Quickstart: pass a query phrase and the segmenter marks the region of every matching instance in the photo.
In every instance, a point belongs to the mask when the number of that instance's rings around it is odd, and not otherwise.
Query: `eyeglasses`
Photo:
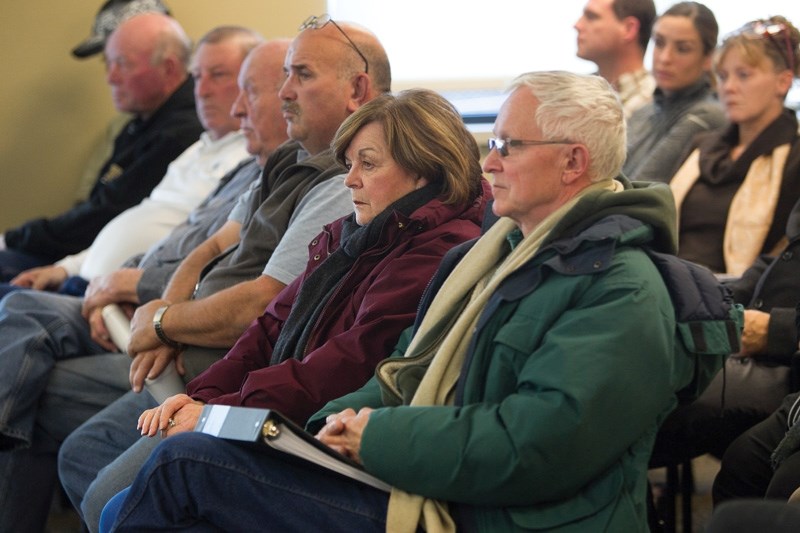
[[[786,25],[782,23],[774,23],[770,24],[765,21],[754,21],[745,25],[733,34],[740,34],[751,39],[768,39],[778,51],[783,58],[790,71],[794,73],[795,68],[793,48],[788,29]],[[775,39],[783,39],[783,45]]]
[[[310,16],[300,25],[299,30],[300,31],[307,29],[321,29],[329,23],[333,24],[335,27],[348,42],[365,63],[365,73],[368,74],[369,64],[367,59],[354,42],[336,22],[327,13],[319,16]]]
[[[505,157],[509,155],[509,147],[518,146],[527,146],[549,145],[562,144],[574,144],[570,141],[566,140],[554,140],[550,141],[544,140],[524,140],[508,139],[490,138],[488,141],[488,145],[489,151],[496,149],[500,156]]]

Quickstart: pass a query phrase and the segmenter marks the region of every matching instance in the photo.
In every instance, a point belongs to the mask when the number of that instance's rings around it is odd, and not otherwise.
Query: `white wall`
[[[391,59],[396,90],[416,85],[445,89],[500,87],[519,73],[534,70],[562,69],[588,73],[594,69],[593,63],[576,58],[576,34],[573,25],[582,12],[585,0],[403,0],[328,0],[328,10],[334,18],[363,23],[380,37]],[[705,4],[714,12],[719,24],[721,38],[750,20],[780,14],[800,25],[800,9],[797,0],[765,0],[758,2],[735,0],[705,0]],[[672,0],[656,0],[657,12],[662,12],[676,2]]]

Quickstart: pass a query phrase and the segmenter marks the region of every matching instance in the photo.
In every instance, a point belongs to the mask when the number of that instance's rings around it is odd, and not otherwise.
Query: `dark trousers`
[[[23,252],[8,249],[0,251],[0,282],[7,282],[23,271],[40,266],[50,265],[52,261]]]
[[[758,532],[781,533],[794,533],[800,530],[800,505],[786,502],[755,500],[745,500],[741,501],[729,502],[719,507],[712,516],[707,528],[706,533],[745,533]]]
[[[726,361],[724,372],[720,372],[698,399],[690,404],[678,406],[661,425],[651,458],[651,468],[662,467],[677,459],[690,458],[709,453],[720,458],[731,443],[743,433],[769,417],[782,403],[785,397],[791,392],[791,368],[785,365],[771,364],[756,359],[731,357]]]
[[[779,409],[762,422],[754,426],[739,437],[729,446],[723,457],[720,471],[715,480],[712,493],[715,506],[731,499],[752,498],[765,498],[786,500],[800,485],[800,450],[783,461],[778,469],[773,471],[770,458],[772,453],[786,434],[788,411],[800,393],[794,393],[787,396]]]

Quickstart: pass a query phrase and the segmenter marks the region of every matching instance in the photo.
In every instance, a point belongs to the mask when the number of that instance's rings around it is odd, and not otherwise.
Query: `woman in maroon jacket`
[[[421,295],[444,253],[453,246],[478,235],[490,188],[481,175],[478,147],[455,109],[442,97],[428,90],[410,90],[395,96],[382,96],[359,109],[343,123],[333,142],[334,153],[349,171],[344,183],[352,192],[355,213],[330,224],[310,243],[310,259],[305,273],[284,289],[272,302],[263,315],[252,324],[225,357],[187,385],[187,395],[177,395],[141,415],[140,424],[143,434],[173,433],[192,430],[204,403],[275,408],[301,425],[328,401],[361,387],[371,376],[377,363],[389,354],[403,329],[412,324]]]

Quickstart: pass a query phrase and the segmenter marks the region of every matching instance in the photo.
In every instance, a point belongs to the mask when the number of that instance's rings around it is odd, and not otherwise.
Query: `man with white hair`
[[[168,164],[198,139],[204,129],[197,116],[193,94],[193,83],[188,71],[192,43],[176,20],[160,13],[150,12],[127,19],[111,35],[106,43],[105,54],[107,69],[106,77],[116,109],[131,114],[132,118],[115,140],[113,153],[101,168],[88,198],[57,216],[33,219],[0,235],[0,281],[8,281],[23,270],[52,263],[68,255],[82,251],[90,245],[99,232],[112,218],[143,200],[164,177]]]
[[[264,57],[255,77],[265,85],[257,131],[238,105],[234,110],[228,98],[238,99],[237,74],[246,50],[261,40],[247,29],[227,26],[210,31],[207,38],[217,44],[203,45],[210,61],[201,61],[194,73],[202,100],[219,111],[207,110],[209,124],[233,121],[241,125],[247,139],[247,150],[258,158],[248,160],[218,181],[218,187],[178,226],[164,239],[153,245],[144,256],[130,261],[127,267],[92,280],[85,299],[42,291],[20,291],[0,299],[0,456],[0,532],[41,531],[57,479],[56,456],[60,443],[73,429],[128,390],[126,369],[129,362],[127,355],[118,353],[110,356],[115,361],[104,365],[102,356],[62,372],[52,366],[59,358],[118,349],[109,342],[101,314],[102,307],[109,303],[132,306],[160,297],[171,275],[183,259],[224,225],[245,219],[245,212],[266,161],[287,138],[277,91],[284,78],[282,66],[289,40],[276,40],[260,44]],[[236,90],[227,97],[207,99],[210,94],[227,93],[231,82]],[[142,226],[129,221],[134,230]],[[224,118],[220,106],[227,107]],[[93,335],[92,329],[103,330]]]
[[[117,517],[114,531],[139,531],[177,526],[224,530],[251,529],[267,523],[278,529],[415,532],[421,526],[427,531],[452,531],[466,527],[479,531],[543,530],[552,531],[643,531],[647,528],[645,499],[649,456],[659,423],[675,405],[675,386],[691,377],[675,363],[675,312],[663,279],[644,247],[672,254],[676,251],[675,208],[669,190],[660,184],[635,185],[619,175],[626,149],[625,123],[619,99],[605,79],[562,72],[545,72],[520,75],[500,110],[483,171],[493,174],[494,213],[500,217],[482,238],[453,249],[444,260],[422,302],[415,327],[402,336],[393,355],[379,366],[375,378],[359,391],[328,404],[308,423],[319,439],[393,487],[391,494],[321,469],[196,432],[179,434],[162,441],[140,471]]]
[[[256,192],[244,223],[226,225],[191,253],[176,271],[162,297],[138,307],[132,319],[130,381],[133,389],[86,422],[65,440],[59,456],[59,472],[64,488],[92,531],[96,530],[102,505],[117,491],[120,480],[130,482],[138,467],[128,477],[119,474],[116,465],[127,462],[127,452],[141,437],[135,423],[141,411],[157,405],[149,394],[141,394],[145,378],[155,378],[174,361],[187,381],[222,357],[255,318],[259,316],[275,296],[304,270],[309,243],[325,223],[352,212],[351,191],[343,185],[344,169],[333,159],[330,144],[341,123],[363,104],[390,90],[391,76],[388,57],[378,38],[365,28],[344,22],[333,22],[327,17],[308,18],[289,47],[283,66],[283,84],[278,92],[290,142],[284,144],[266,161],[261,190]],[[259,118],[265,87],[244,67],[242,93],[237,103],[245,108],[252,121]],[[55,366],[66,371],[81,360],[66,360]],[[286,261],[289,256],[302,255],[301,262]],[[95,355],[86,359],[109,359]]]
[[[120,267],[130,257],[144,252],[186,219],[203,200],[220,185],[220,179],[247,157],[246,140],[239,128],[238,119],[231,115],[231,109],[238,94],[237,78],[241,65],[249,51],[263,40],[261,36],[249,29],[238,26],[219,26],[206,33],[198,42],[190,64],[190,70],[194,83],[195,104],[198,116],[205,130],[197,141],[170,163],[162,180],[142,202],[124,211],[106,224],[88,248],[79,253],[63,258],[52,265],[26,270],[11,281],[11,286],[73,293],[62,288],[69,277],[79,277],[84,282],[70,283],[81,288],[95,277],[106,275]],[[7,288],[0,284],[0,296]]]

